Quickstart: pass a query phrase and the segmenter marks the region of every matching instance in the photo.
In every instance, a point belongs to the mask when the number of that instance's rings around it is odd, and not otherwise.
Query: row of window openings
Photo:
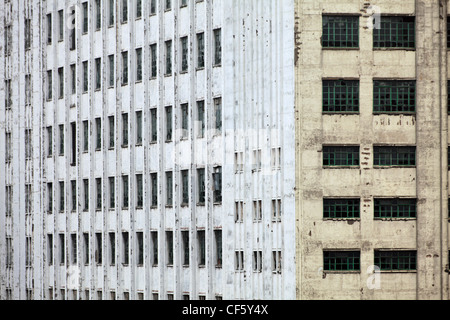
[[[81,293],[77,290],[68,291],[71,295],[71,300],[76,300],[81,299]],[[66,289],[60,289],[59,297],[55,296],[61,300],[66,300]],[[103,300],[104,296],[104,292],[101,290],[95,290],[97,300]],[[84,289],[84,300],[90,300],[92,296],[91,295],[91,291],[88,289]],[[113,291],[109,291],[109,300],[117,300],[117,296],[116,292],[112,290]],[[48,296],[49,300],[53,300],[54,296],[54,292],[55,292],[53,288],[48,288]],[[151,295],[152,300],[160,300],[160,293],[153,291]],[[125,290],[122,295],[123,300],[130,300],[130,293]],[[144,292],[137,292],[136,294],[137,300],[144,300]],[[191,295],[185,292],[181,295],[183,300],[191,300]],[[174,300],[174,294],[169,291],[166,296],[166,300]],[[206,295],[200,294],[197,296],[199,301],[206,300]],[[216,295],[215,298],[217,300],[222,300],[222,295]],[[8,298],[8,295],[6,300],[10,300],[13,298]],[[13,297],[10,292],[9,297]],[[5,290],[11,290],[10,288]]]
[[[181,123],[179,132],[175,132],[173,126],[174,117],[172,107],[165,107],[165,112],[164,139],[166,143],[172,142],[174,138],[174,134],[179,134],[181,140],[186,140],[189,136],[189,108],[187,103],[181,106]],[[201,139],[205,137],[206,123],[206,118],[204,101],[197,102],[197,119],[195,122],[195,133],[197,138]],[[214,135],[220,135],[222,131],[222,105],[221,98],[214,99],[213,126]],[[158,140],[158,127],[157,108],[150,109],[150,143],[156,143]],[[142,111],[137,111],[135,119],[135,142],[138,147],[143,144],[143,118]],[[114,116],[108,116],[108,137],[106,142],[109,149],[114,149],[116,142],[116,124]],[[121,147],[125,148],[129,146],[129,123],[128,114],[122,114]],[[101,151],[104,137],[102,130],[102,123],[101,118],[95,118],[95,151]],[[82,121],[83,130],[82,147],[83,152],[89,152],[89,138],[90,134],[89,121]],[[71,163],[75,166],[76,158],[76,127],[75,123],[71,123],[71,139],[72,159]],[[65,150],[64,139],[65,130],[64,125],[60,124],[58,128],[59,132],[59,141],[58,156],[64,156]],[[53,156],[53,126],[47,127],[47,156]],[[11,132],[6,132],[6,145],[11,147]],[[7,159],[10,159],[11,150],[7,147]],[[25,138],[31,139],[31,131],[30,132]],[[27,152],[31,155],[31,146]]]
[[[78,204],[82,206],[83,211],[89,211],[90,194],[89,189],[90,187],[88,179],[82,180],[83,202],[79,204],[77,196],[77,182],[74,180],[70,182],[71,211],[75,212],[78,208]],[[215,167],[212,176],[212,199],[214,204],[219,205],[222,203],[222,167]],[[206,202],[206,192],[205,169],[197,169],[197,189],[196,202],[198,206],[203,206]],[[180,195],[181,206],[189,206],[190,197],[189,170],[181,170],[181,183],[182,191]],[[169,207],[174,205],[174,183],[173,172],[165,172],[165,206]],[[142,209],[144,206],[144,186],[142,173],[135,176],[136,182],[136,195],[135,199],[136,205],[136,209]],[[127,210],[130,206],[129,181],[129,176],[121,176],[121,192],[122,190],[121,205],[122,209]],[[156,208],[159,202],[158,189],[158,180],[156,172],[150,175],[150,185],[151,189],[149,203],[152,208]],[[104,188],[101,177],[95,180],[95,210],[103,210],[103,194]],[[109,194],[108,205],[111,210],[116,208],[116,177],[109,177],[107,187]],[[61,181],[58,183],[59,189],[59,196],[58,207],[60,212],[64,212],[66,203],[65,195],[67,194],[65,187],[65,182]],[[49,182],[47,185],[47,212],[52,214],[54,205],[53,194],[53,183]],[[8,196],[13,193],[7,193]]]
[[[417,268],[417,251],[413,250],[374,250],[374,265],[378,267],[380,271],[415,271]],[[361,267],[360,255],[360,251],[344,250],[346,251],[332,251],[325,250],[323,253],[323,262],[324,266],[323,269],[325,272],[342,271],[360,271]]]
[[[81,4],[81,28],[83,35],[89,32],[89,2],[86,1]],[[95,22],[94,20],[95,31],[101,30],[102,24],[102,5],[101,0],[94,0],[94,12]],[[57,12],[58,34],[58,41],[63,41],[66,27],[66,23],[65,22],[67,18],[64,14],[64,10],[60,10]],[[129,12],[129,0],[121,0],[120,7],[120,21],[122,24],[128,22]],[[107,19],[108,27],[112,27],[115,22],[115,0],[107,0],[108,9],[108,15]],[[47,43],[51,45],[53,37],[53,20],[52,15],[50,12],[47,16]],[[135,18],[138,19],[142,18],[144,8],[142,0],[133,0],[135,7]],[[69,17],[71,25],[70,29],[72,33],[71,37],[73,37],[77,26],[75,25],[77,13],[75,8],[71,8]],[[151,16],[157,14],[157,0],[150,0],[149,12]],[[172,2],[169,0],[161,0],[161,3],[164,4],[164,10],[168,11],[172,9]],[[181,0],[180,7],[184,7],[188,5],[188,0]],[[31,30],[25,33],[31,35]],[[197,3],[204,0],[196,0]]]
[[[94,260],[97,265],[103,264],[103,259],[107,258],[110,266],[116,265],[116,259],[120,256],[122,265],[130,265],[130,252],[135,252],[135,257],[137,266],[144,266],[144,232],[136,232],[135,237],[136,244],[135,251],[132,250],[130,242],[130,236],[129,232],[122,232],[120,245],[121,252],[117,251],[118,240],[114,231],[107,234],[108,240],[108,248],[107,257],[103,253],[104,246],[102,233],[95,233],[94,238],[95,246],[93,254]],[[78,234],[70,234],[70,243],[66,244],[66,234],[59,234],[59,256],[57,257],[60,264],[65,264],[66,260],[66,245],[71,250],[68,263],[74,265],[78,264],[78,258],[83,259],[82,263],[86,265],[90,263],[91,256],[90,245],[90,237],[88,233],[84,233],[80,236],[83,243],[83,251],[78,251]],[[181,251],[181,262],[184,267],[190,267],[193,252],[191,252],[190,231],[180,231]],[[196,231],[197,266],[202,267],[206,266],[206,237],[204,229]],[[150,257],[152,266],[158,266],[160,262],[159,257],[160,252],[159,247],[160,241],[157,231],[151,231],[149,235],[149,248],[151,251]],[[173,266],[174,262],[174,231],[165,231],[165,241],[163,249],[165,252],[165,262],[167,266]],[[222,268],[222,230],[214,230],[213,234],[214,248],[213,264],[218,268]],[[55,246],[53,238],[53,234],[47,234],[47,261],[49,266],[53,265],[55,259],[53,252]],[[7,262],[11,261],[10,265],[12,265],[12,260],[8,257],[12,257],[12,250],[8,250],[7,253]],[[13,247],[8,247],[12,242],[11,238],[7,238],[7,246],[7,250]]]
[[[189,49],[188,36],[180,38],[180,72],[187,72],[189,68]],[[197,60],[197,69],[201,69],[205,67],[205,37],[203,32],[197,35],[197,48],[196,52]],[[220,66],[222,61],[221,36],[221,29],[217,29],[213,31],[214,35],[214,43],[213,66]],[[164,54],[165,68],[164,75],[168,76],[172,75],[173,69],[173,64],[172,60],[173,50],[172,40],[165,41],[165,50]],[[149,75],[150,79],[155,79],[158,74],[158,62],[157,43],[150,45],[150,62]],[[136,82],[142,82],[144,69],[143,61],[143,49],[138,47],[135,51],[135,72]],[[129,82],[129,56],[128,51],[121,52],[121,85],[127,85]],[[107,83],[110,88],[114,87],[116,82],[115,63],[115,55],[109,55],[107,58]],[[94,86],[95,90],[100,90],[102,85],[102,63],[101,58],[94,59],[95,75]],[[89,61],[83,61],[81,66],[82,78],[82,92],[87,93],[89,89]],[[76,94],[77,88],[77,77],[76,64],[70,65],[70,76],[71,94]],[[58,99],[64,98],[64,68],[60,67],[57,71],[58,75]],[[47,100],[53,100],[53,70],[47,70]]]

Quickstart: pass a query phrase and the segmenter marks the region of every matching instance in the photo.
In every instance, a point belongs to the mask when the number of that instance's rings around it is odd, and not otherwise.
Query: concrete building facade
[[[447,1],[431,0],[385,1],[320,1],[298,0],[296,4],[296,76],[297,196],[296,201],[297,223],[297,298],[303,299],[449,299],[448,248],[448,111],[447,92],[448,74]]]
[[[0,298],[8,299],[295,299],[295,177],[291,174],[295,169],[293,36],[294,10],[293,1],[256,1],[186,0],[166,1],[114,0],[59,1],[22,0],[1,2],[0,7],[1,34],[0,99],[0,154],[0,217]]]

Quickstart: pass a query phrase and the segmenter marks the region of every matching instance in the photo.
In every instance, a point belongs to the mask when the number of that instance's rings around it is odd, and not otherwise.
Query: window
[[[25,75],[25,105],[29,106],[31,103],[32,98],[31,93],[32,89],[31,76],[32,75],[29,74]]]
[[[98,211],[102,209],[102,180],[101,178],[97,178],[95,179],[96,183],[96,210]]]
[[[52,16],[51,14],[47,14],[47,43],[49,46],[52,42]],[[5,31],[7,31],[7,27],[5,27]],[[6,48],[5,49],[6,51]]]
[[[254,200],[253,203],[253,218],[254,222],[258,222],[262,221],[262,201],[260,200]]]
[[[215,246],[215,263],[217,268],[221,268],[222,266],[222,230],[214,230]]]
[[[183,266],[189,266],[190,262],[190,258],[189,241],[189,231],[181,231],[182,245],[183,254],[182,256]]]
[[[123,265],[128,265],[129,263],[129,233],[127,232],[122,232],[122,238],[123,248],[122,246],[123,252],[122,261]]]
[[[9,163],[11,161],[12,157],[12,139],[11,132],[5,132],[5,159],[6,163]],[[50,149],[51,142],[48,143],[50,144],[48,150],[50,153],[51,151],[51,147]],[[49,128],[47,128],[47,132],[49,132]],[[51,156],[51,153],[48,155]],[[50,138],[51,140],[51,135]]]
[[[165,8],[166,12],[167,10],[171,10],[171,0],[165,0]]]
[[[12,80],[9,79],[5,80],[5,109],[7,110],[11,110],[12,104],[12,92],[11,81]],[[51,81],[52,81],[51,77],[51,71],[48,71],[47,74],[48,87],[47,98],[50,100],[52,97],[52,93],[51,95],[52,90],[52,86]]]
[[[86,119],[84,122],[83,120],[83,152],[88,152],[89,144],[89,123]]]
[[[143,189],[143,175],[141,174],[137,174],[136,177],[136,208],[138,209],[142,209],[143,207],[144,198]]]
[[[198,232],[197,230],[198,248],[198,254],[199,262],[198,260],[199,267],[204,267],[206,263],[206,248],[205,235],[205,231],[203,230],[199,230]]]
[[[87,93],[88,91],[89,79],[88,62],[89,61],[85,61],[82,63],[83,71],[83,93]]]
[[[109,72],[109,87],[114,87],[115,81],[115,70],[114,59],[114,55],[110,55],[108,56]]]
[[[181,72],[186,72],[188,69],[188,51],[189,53],[188,44],[188,38],[187,36],[180,38],[181,48]]]
[[[90,257],[89,246],[89,233],[83,233],[84,247],[84,264],[87,265],[89,264]]]
[[[360,199],[323,199],[323,215],[324,219],[333,219],[350,218],[348,219],[360,218]]]
[[[95,5],[96,23],[96,31],[100,30],[101,28],[102,16],[101,5],[100,0],[95,0]]]
[[[174,261],[173,242],[173,231],[166,231],[166,236],[167,254],[167,266],[172,266]]]
[[[382,80],[376,80],[374,83],[374,113],[416,113],[416,81]]]
[[[61,265],[63,265],[65,262],[65,235],[63,234],[59,234],[59,241],[60,253],[59,260]]]
[[[205,48],[204,33],[198,33],[197,36],[197,68],[204,68],[205,64]]]
[[[172,42],[173,41],[169,40],[165,42],[165,46],[166,50],[165,52],[166,56],[166,66],[165,75],[167,76],[172,74]]]
[[[214,167],[213,178],[213,197],[214,203],[218,204],[222,202],[222,167],[216,167],[215,169]]]
[[[32,139],[32,130],[30,129],[25,129],[25,159],[30,160],[32,157],[32,146],[33,148]]]
[[[218,66],[219,65],[222,63],[222,55],[221,36],[221,29],[217,29],[213,31],[214,35],[214,65]]]
[[[124,52],[122,52],[122,85],[127,85],[128,83],[128,52],[126,51]]]
[[[96,144],[95,142],[96,147],[96,151],[97,151],[101,150],[102,146],[102,133],[101,122],[101,118],[96,118],[95,121],[96,139]]]
[[[122,176],[122,209],[128,209],[129,205],[129,183],[128,176]]]
[[[152,173],[150,176],[151,180],[151,206],[153,207],[157,207],[158,205],[158,188],[157,175],[156,173]]]
[[[415,48],[415,17],[403,16],[382,16],[381,18],[380,29],[373,29],[373,48]]]
[[[111,27],[114,25],[115,20],[115,16],[114,12],[115,8],[115,0],[109,0],[109,15],[108,26]]]
[[[243,222],[244,210],[244,202],[242,201],[236,201],[235,204],[235,222],[237,223],[241,223]]]
[[[416,164],[416,147],[411,147],[407,146],[403,147],[378,146],[374,146],[374,166],[407,166],[414,167]]]
[[[25,213],[29,214],[32,210],[32,191],[31,184],[26,184],[25,187]]]
[[[322,48],[359,48],[359,16],[331,16],[323,15],[322,18],[323,33],[322,38]]]
[[[375,265],[379,267],[381,271],[407,271],[416,270],[417,266],[417,251],[401,251],[379,250],[375,250],[374,256]]]
[[[128,114],[124,113],[123,115],[122,113],[122,147],[124,148],[128,147]]]
[[[140,19],[142,16],[142,0],[136,0],[136,19]]]
[[[109,208],[111,209],[115,209],[115,177],[110,177],[108,178],[109,184]]]
[[[51,182],[47,183],[47,211],[50,215],[53,211],[53,185]],[[7,186],[6,193],[7,200],[6,202],[7,206],[6,208],[7,212],[11,213],[12,190],[11,186]]]
[[[416,218],[417,210],[417,199],[374,199],[374,217],[379,219],[388,218]]]
[[[157,74],[157,44],[152,44],[151,46],[150,44],[151,58],[151,78],[156,78]]]
[[[181,182],[182,192],[182,199],[181,203],[184,207],[185,206],[189,205],[189,171],[187,170],[182,170],[181,172],[181,176],[182,184]]]
[[[95,70],[96,74],[95,87],[96,90],[100,90],[101,88],[101,58],[96,58],[95,61]]]
[[[152,258],[152,264],[153,266],[157,266],[158,264],[158,235],[157,231],[152,231],[151,234],[152,252],[153,253]]]
[[[253,271],[256,272],[261,272],[262,270],[262,251],[253,251]]]
[[[59,155],[62,156],[64,155],[64,125],[59,125]]]
[[[172,108],[173,107],[169,106],[165,108],[166,132],[166,142],[171,142],[172,140]]]
[[[262,155],[261,157],[262,150],[260,149],[256,150],[253,150],[253,159],[252,168],[252,172],[260,171],[262,167]]]
[[[110,265],[114,267],[116,259],[115,254],[116,249],[115,251],[116,246],[115,239],[115,234],[116,233],[112,232],[110,233],[109,234],[109,249]]]
[[[271,149],[271,166],[273,170],[280,170],[281,168],[281,147],[276,147]]]
[[[197,137],[200,138],[204,138],[205,130],[205,110],[204,101],[198,101],[197,104],[197,118],[198,116],[197,123]]]
[[[98,264],[96,265],[101,265],[102,263],[102,234],[100,233],[96,233],[95,236],[96,243],[95,256],[95,262]]]
[[[205,169],[198,169],[197,172],[198,193],[198,199],[197,204],[200,205],[204,205],[205,203]]]
[[[172,206],[173,204],[173,173],[171,172],[166,172],[166,206]]]
[[[110,116],[108,117],[109,129],[109,148],[112,149],[115,147],[115,120],[114,116]]]
[[[6,267],[7,269],[11,269],[13,266],[13,240],[11,237],[7,236],[6,239]],[[50,261],[52,261],[51,259]]]
[[[220,98],[215,98],[214,101],[214,113],[215,121],[214,126],[215,124],[216,135],[220,135],[222,131],[222,99]]]
[[[72,20],[70,22],[70,31],[69,38],[70,44],[69,49],[71,50],[75,50],[76,48],[76,13],[75,6],[72,6],[70,9],[70,16]]]
[[[189,115],[188,104],[182,104],[181,107],[181,139],[187,139],[189,135],[189,130],[188,126],[189,120]]]
[[[12,30],[10,25],[6,25],[8,26],[5,26],[4,36],[5,36],[4,40],[5,40],[4,48],[5,52],[5,56],[10,56],[12,51]]]
[[[53,265],[53,234],[48,234],[47,237],[47,251],[48,265],[51,266]],[[7,264],[8,266],[8,263]]]
[[[65,11],[62,10],[58,11],[59,23],[59,41],[63,41],[64,39],[64,12]]]
[[[243,271],[244,269],[244,252],[242,251],[235,251],[235,270],[238,271]]]
[[[83,4],[82,2],[82,9],[83,15],[82,13],[83,20],[82,29],[82,33],[85,34],[88,32],[88,23],[89,19],[88,12],[88,2],[84,2]]]
[[[47,72],[47,100],[52,100],[53,95],[53,91],[52,89],[53,85],[52,76],[52,72],[53,71],[49,70]],[[10,92],[11,94],[11,90],[9,89],[9,96],[7,93],[6,97],[9,98],[5,100],[7,101],[11,99]],[[8,87],[10,88],[10,84],[6,83],[8,89]],[[10,106],[8,103],[7,106]]]
[[[324,271],[360,271],[360,251],[323,251],[324,265]]]
[[[142,111],[136,111],[136,145],[142,145],[143,137],[142,130],[143,132],[142,120],[143,122],[142,115]]]
[[[29,50],[31,47],[31,19],[25,18],[25,50]]]
[[[128,0],[122,0],[122,9],[121,22],[123,23],[127,23],[128,19]]]
[[[72,200],[71,198],[72,204],[71,208],[72,212],[76,212],[77,210],[77,187],[76,180],[72,180],[71,183],[71,192]]]
[[[156,14],[156,0],[150,0],[150,15],[152,15]]]
[[[136,48],[136,81],[138,82],[142,81],[143,74],[142,67],[142,48],[138,48],[137,50]]]
[[[71,263],[74,265],[78,264],[77,263],[77,234],[72,234],[70,235],[71,237],[71,258],[72,256]]]
[[[84,179],[83,182],[83,186],[84,204],[83,209],[84,211],[88,211],[89,209],[89,181],[88,179]]]
[[[71,74],[71,84],[72,94],[76,94],[77,77],[76,74],[76,66],[77,65],[73,64],[70,66]]]
[[[328,167],[351,166],[360,166],[360,146],[323,146],[323,166]]]
[[[157,110],[158,109],[154,108],[150,110],[151,124],[151,138],[150,136],[151,143],[156,143],[157,141],[158,136],[157,119]]]
[[[76,164],[77,151],[76,148],[76,122],[72,122],[70,125],[71,141],[70,139],[71,145],[71,160],[70,162],[71,166],[75,166]]]
[[[137,265],[139,266],[143,266],[144,262],[144,237],[143,232],[138,232],[136,233],[137,247]]]
[[[65,185],[64,181],[60,181],[59,184],[59,210],[60,212],[64,212],[65,206]]]
[[[58,99],[60,99],[64,98],[64,68],[60,67],[62,68],[58,68],[58,78],[59,88],[58,95]]]
[[[323,80],[323,112],[336,113],[355,113],[359,112],[359,80]]]

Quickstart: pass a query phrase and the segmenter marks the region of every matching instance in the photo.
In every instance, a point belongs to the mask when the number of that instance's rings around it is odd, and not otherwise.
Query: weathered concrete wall
[[[446,86],[446,76],[439,73],[446,61],[443,57],[445,45],[445,24],[439,1],[315,1],[301,0],[296,2],[296,80],[297,188],[297,275],[298,299],[406,299],[447,297],[448,277],[444,272],[448,252],[446,231],[447,223],[442,213],[447,212],[446,163],[447,134],[446,127],[447,109],[443,94]],[[367,25],[367,7],[377,5],[383,14],[415,15],[417,20],[417,50],[373,50],[373,32]],[[375,78],[392,79],[418,79],[417,115],[373,115],[373,82]],[[360,80],[360,112],[356,115],[322,115],[322,78],[348,78]],[[359,15],[360,48],[353,50],[326,50],[321,48],[322,24],[321,16],[325,13]],[[419,262],[417,273],[381,273],[381,290],[369,290],[366,284],[370,276],[366,271],[374,262],[374,249],[417,249]],[[419,163],[415,169],[395,168],[383,170],[373,168],[373,144],[417,145]],[[373,216],[373,197],[419,197],[418,219],[406,221],[374,221]],[[341,169],[329,170],[322,168],[322,148],[324,144],[338,145],[347,144],[361,146],[361,166],[357,169]],[[361,199],[361,218],[351,223],[323,220],[323,197],[356,197]],[[323,249],[361,249],[361,271],[356,273],[323,273]],[[433,261],[431,265],[424,261]]]

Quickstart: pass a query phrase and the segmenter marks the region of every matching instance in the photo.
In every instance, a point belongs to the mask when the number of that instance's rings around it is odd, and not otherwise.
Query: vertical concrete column
[[[441,55],[446,52],[441,48],[445,45],[441,21],[447,16],[442,13],[443,0],[416,0],[416,43],[417,113],[417,129],[416,133],[417,143],[417,191],[418,203],[417,226],[417,299],[442,299],[442,286],[443,276],[441,266],[443,247],[442,227],[443,205],[441,178],[444,173],[442,162],[443,157],[441,145],[442,137],[441,133],[442,121],[441,110],[443,106],[440,95],[442,88],[445,84],[441,75]]]

